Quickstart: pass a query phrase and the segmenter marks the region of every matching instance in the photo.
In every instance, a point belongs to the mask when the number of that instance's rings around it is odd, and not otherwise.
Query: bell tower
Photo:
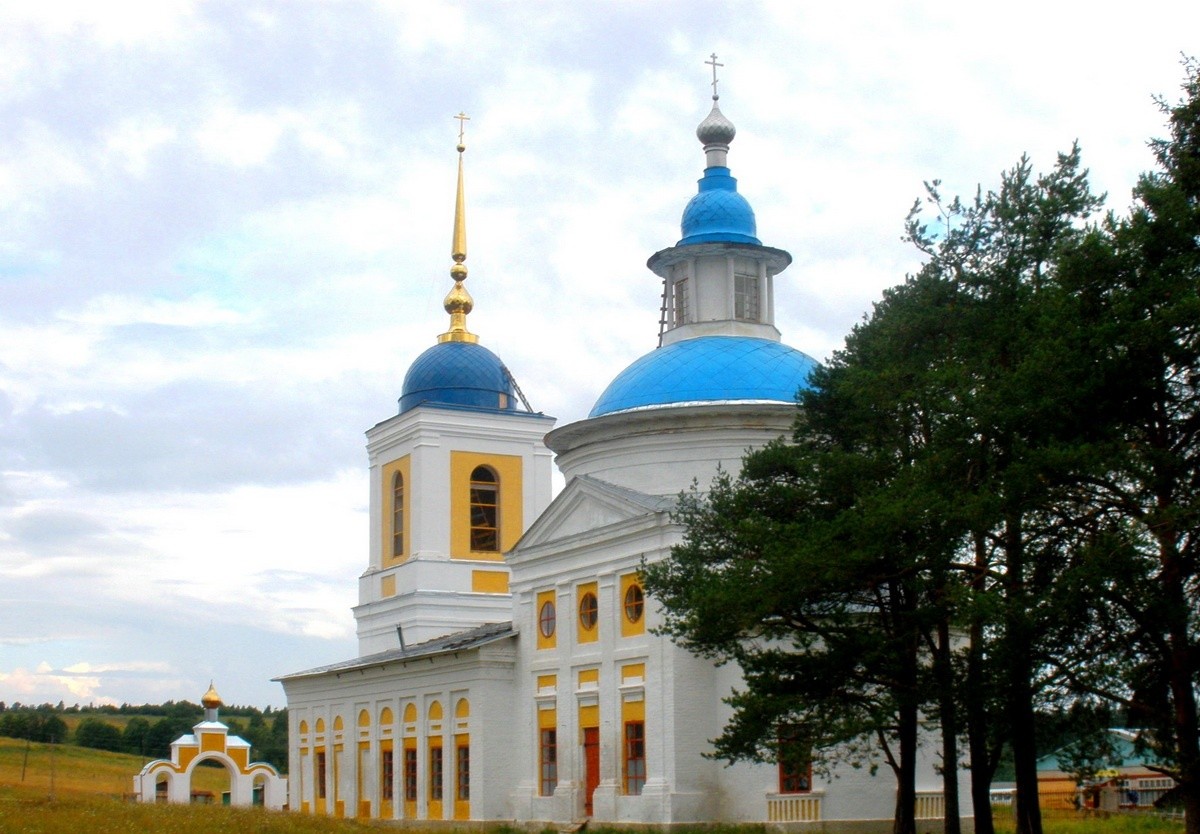
[[[463,159],[465,114],[460,113],[457,189],[451,251],[453,284],[443,303],[451,322],[434,344],[414,361],[404,378],[397,414],[367,431],[371,497],[369,566],[359,579],[359,603],[355,608],[360,656],[409,645],[488,623],[508,621],[512,616],[505,554],[551,499],[551,454],[542,441],[555,420],[530,409],[506,365],[468,329],[467,318],[475,303],[465,286],[467,245]]]

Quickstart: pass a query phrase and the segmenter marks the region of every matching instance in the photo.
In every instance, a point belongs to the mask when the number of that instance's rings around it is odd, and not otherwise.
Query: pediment
[[[674,498],[667,499],[619,487],[589,476],[581,476],[571,480],[520,539],[513,550],[518,551],[549,542],[584,535],[594,531],[669,510],[674,504]]]

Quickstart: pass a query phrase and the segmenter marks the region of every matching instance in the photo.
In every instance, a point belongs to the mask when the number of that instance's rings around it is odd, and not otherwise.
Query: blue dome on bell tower
[[[731,174],[726,162],[729,146],[736,134],[736,126],[719,110],[718,97],[714,92],[712,110],[697,128],[696,133],[706,152],[706,168],[702,177],[698,182],[699,192],[689,202],[683,212],[681,223],[682,238],[678,241],[677,246],[704,243],[734,243],[762,245],[757,237],[755,215],[749,203],[737,190],[737,181]]]
[[[517,397],[511,376],[498,356],[478,343],[448,341],[434,345],[419,356],[410,367],[404,379],[401,396],[398,402],[400,414],[419,405],[428,405],[496,411],[516,411]]]
[[[461,113],[457,117],[460,121],[457,189],[451,255],[453,263],[449,273],[454,283],[442,305],[451,318],[448,331],[439,335],[437,343],[425,351],[413,362],[405,376],[398,405],[400,415],[421,405],[453,408],[516,413],[518,400],[530,411],[515,381],[498,356],[478,343],[478,337],[467,328],[467,316],[473,310],[474,301],[464,285],[468,272],[466,265],[467,247],[463,161],[464,150],[462,124],[468,117]]]
[[[728,167],[708,167],[699,181],[699,193],[692,197],[685,208],[681,222],[682,237],[676,245],[719,242],[742,243],[761,245],[761,241],[756,237],[756,224],[754,212],[749,203],[736,189],[736,179],[731,176]]]

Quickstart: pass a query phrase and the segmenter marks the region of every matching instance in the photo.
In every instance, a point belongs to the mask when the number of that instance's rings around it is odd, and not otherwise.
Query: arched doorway
[[[228,764],[220,759],[212,757],[199,760],[193,767],[191,781],[191,799],[192,803],[211,804],[231,804],[232,772]]]

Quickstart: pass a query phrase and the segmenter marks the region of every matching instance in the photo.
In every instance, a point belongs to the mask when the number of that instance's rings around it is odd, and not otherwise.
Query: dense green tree
[[[68,735],[68,728],[63,720],[52,712],[19,708],[19,703],[15,705],[0,716],[0,735],[44,743],[63,743]]]
[[[1120,409],[1113,422],[1117,432],[1102,473],[1085,483],[1073,509],[1084,524],[1073,576],[1063,595],[1063,607],[1092,622],[1092,638],[1077,645],[1062,673],[1072,686],[1122,702],[1134,723],[1144,728],[1143,739],[1180,781],[1189,834],[1200,834],[1200,725],[1197,714],[1197,692],[1200,687],[1200,66],[1187,59],[1182,100],[1173,105],[1159,102],[1168,120],[1169,138],[1152,142],[1159,168],[1142,176],[1134,192],[1135,202],[1127,218],[1111,217],[1076,269],[1078,292],[1104,313],[1098,362],[1112,369],[1112,389],[1118,392]]]
[[[147,747],[147,738],[152,724],[145,718],[138,715],[129,720],[122,732],[122,749],[126,752],[136,755],[145,756]]]
[[[75,743],[79,746],[116,752],[122,752],[124,748],[121,729],[115,725],[96,717],[89,717],[83,719],[75,730]]]
[[[191,731],[196,719],[164,717],[152,723],[145,737],[145,755],[154,758],[170,758],[170,744],[181,736]]]
[[[1056,508],[1094,464],[1105,423],[1092,423],[1104,376],[1094,368],[1093,337],[1076,297],[1059,281],[1059,265],[1087,236],[1086,220],[1097,206],[1074,148],[1046,175],[1035,177],[1026,159],[1004,175],[998,190],[944,205],[933,185],[929,199],[952,224],[933,235],[911,216],[908,235],[930,258],[920,273],[889,292],[805,391],[794,441],[748,455],[740,478],[720,477],[709,494],[685,496],[680,515],[687,537],[666,562],[646,567],[647,587],[665,607],[667,629],[685,646],[719,660],[737,661],[745,674],[745,687],[733,697],[734,717],[716,744],[716,754],[731,758],[766,757],[782,724],[804,727],[817,758],[873,735],[899,777],[896,831],[912,831],[910,795],[917,709],[926,708],[941,720],[949,812],[955,816],[959,700],[964,700],[978,829],[990,833],[988,789],[1000,738],[1010,739],[1018,787],[1018,831],[1040,832],[1036,779],[1035,711],[1046,670],[1045,624],[1056,615],[1047,604],[1071,552]],[[964,630],[971,637],[964,656],[956,648]]]

